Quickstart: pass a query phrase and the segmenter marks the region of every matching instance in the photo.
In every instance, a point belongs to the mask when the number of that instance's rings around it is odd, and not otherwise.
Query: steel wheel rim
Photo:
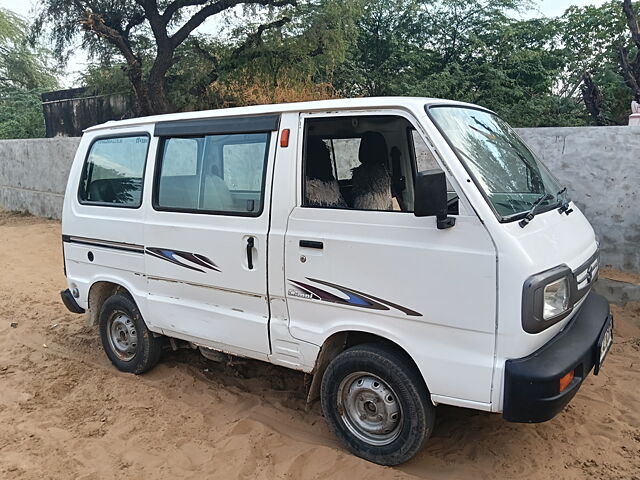
[[[106,329],[107,337],[110,346],[115,355],[122,361],[131,361],[136,355],[138,343],[137,329],[132,319],[125,312],[117,311],[112,314],[108,320]]]
[[[343,422],[350,432],[359,439],[371,445],[380,446],[388,445],[398,438],[402,427],[402,409],[396,394],[390,386],[379,377],[367,372],[355,372],[344,378],[339,385],[337,399],[339,414]]]

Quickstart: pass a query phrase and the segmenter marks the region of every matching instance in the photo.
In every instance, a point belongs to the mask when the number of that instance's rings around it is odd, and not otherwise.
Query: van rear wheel
[[[138,374],[144,373],[154,367],[159,361],[162,350],[162,338],[154,336],[147,328],[138,308],[130,297],[122,294],[117,294],[108,298],[104,303],[100,312],[99,323],[101,342],[108,357],[116,368],[124,372]]]
[[[412,458],[421,448],[432,432],[435,418],[435,406],[431,403],[428,390],[412,362],[402,353],[385,345],[377,344],[364,344],[349,348],[336,357],[329,365],[323,376],[321,394],[323,411],[330,428],[339,440],[354,454],[372,462],[383,465],[398,465]]]

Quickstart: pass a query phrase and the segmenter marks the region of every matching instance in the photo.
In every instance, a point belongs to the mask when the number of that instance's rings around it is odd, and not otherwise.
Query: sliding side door
[[[168,335],[193,341],[233,353],[261,358],[269,353],[268,321],[269,317],[266,264],[271,183],[278,116],[267,116],[215,119],[201,121],[161,123],[157,125],[155,134],[159,139],[153,190],[153,207],[148,210],[145,231],[145,252],[150,314],[157,325]]]

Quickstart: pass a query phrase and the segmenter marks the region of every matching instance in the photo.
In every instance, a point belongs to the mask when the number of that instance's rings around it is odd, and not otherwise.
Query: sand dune
[[[248,478],[271,479],[367,478],[490,479],[500,478],[547,479],[640,479],[640,305],[628,305],[624,310],[616,308],[616,343],[600,376],[590,376],[572,404],[553,421],[537,425],[509,424],[496,415],[450,407],[438,406],[435,433],[424,449],[411,461],[398,468],[379,467],[344,452],[327,428],[318,405],[306,413],[301,374],[258,362],[227,365],[207,361],[196,352],[183,351],[167,354],[157,368],[142,377],[119,373],[110,365],[100,346],[96,329],[85,327],[81,317],[68,313],[59,300],[58,291],[65,286],[61,257],[60,226],[57,222],[0,213],[0,479],[110,479],[120,477],[154,479],[197,478]],[[17,328],[10,328],[10,322],[18,322]]]

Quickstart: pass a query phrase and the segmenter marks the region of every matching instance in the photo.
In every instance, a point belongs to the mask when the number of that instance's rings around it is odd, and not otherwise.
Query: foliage
[[[600,6],[571,7],[561,18],[522,18],[535,1],[519,0],[217,0],[43,0],[32,27],[33,39],[42,36],[51,39],[56,56],[63,61],[78,38],[94,59],[80,80],[95,93],[131,92],[139,114],[351,96],[408,95],[441,97],[472,102],[491,108],[515,126],[558,126],[626,123],[631,99],[636,95],[630,86],[629,72],[640,76],[640,49],[633,41],[621,0],[612,0]],[[29,89],[42,88],[42,76],[27,73],[43,71],[38,55],[11,70],[19,73],[11,86]],[[0,18],[0,43],[24,37],[25,26]],[[216,34],[205,35],[195,28],[208,18],[215,16]],[[637,12],[639,1],[630,8]],[[624,70],[624,58],[631,67]]]
[[[498,0],[468,1],[440,0],[436,1],[404,0],[397,2],[389,0],[375,0],[368,3],[359,22],[360,32],[357,43],[337,76],[337,87],[347,95],[411,95],[450,98],[482,104],[497,111],[508,120],[520,126],[581,124],[581,119],[576,117],[576,103],[555,95],[556,80],[564,65],[564,50],[558,46],[559,21],[551,19],[516,20],[513,13],[527,5],[521,2]]]
[[[42,136],[44,132],[44,121],[39,96],[40,91],[56,88],[58,84],[49,60],[49,53],[41,47],[32,47],[28,45],[26,34],[28,28],[24,20],[10,11],[0,8],[0,138],[21,138]]]
[[[629,106],[634,93],[625,83],[620,64],[620,47],[625,48],[633,57],[637,52],[637,47],[633,44],[621,0],[612,0],[600,6],[570,7],[562,18],[562,42],[566,47],[566,64],[563,79],[564,84],[569,88],[576,90],[583,82],[592,82],[595,89],[595,94],[602,97],[601,105],[594,105],[595,110],[591,112],[592,121],[598,124],[626,124],[628,120]],[[588,106],[590,102],[598,103],[596,98],[589,98],[591,94],[584,92],[583,99]],[[633,8],[638,11],[638,3]]]
[[[164,113],[175,109],[167,90],[167,76],[178,61],[177,55],[188,40],[196,38],[194,31],[210,17],[220,17],[237,6],[244,5],[256,19],[270,18],[277,14],[280,19],[260,24],[255,32],[250,32],[236,48],[260,42],[263,33],[272,29],[280,28],[292,18],[287,15],[295,10],[296,0],[169,0],[78,0],[71,2],[64,0],[43,0],[33,28],[34,35],[42,35],[48,32],[55,44],[55,52],[64,57],[75,37],[82,35],[83,44],[95,58],[116,51],[126,64],[125,70],[133,89],[136,114]]]
[[[232,22],[229,38],[195,35],[189,38],[175,50],[173,63],[165,77],[167,96],[172,107],[177,110],[191,110],[226,106],[287,101],[298,101],[336,97],[336,92],[331,83],[336,66],[342,63],[356,33],[354,19],[359,10],[356,2],[333,0],[319,0],[298,5],[295,10],[289,11],[290,17],[283,17],[279,11],[261,15],[250,9],[244,12],[244,23]],[[96,94],[130,90],[130,83],[127,77],[127,64],[112,53],[99,55],[98,62],[89,68],[82,78],[82,82]],[[149,49],[144,51],[144,75],[148,74],[154,55]]]
[[[23,138],[31,138],[44,136],[45,129],[44,120],[40,98],[37,92],[7,87],[0,87],[0,139]]]
[[[33,48],[28,45],[26,33],[28,27],[24,20],[10,11],[0,8],[0,85],[28,89],[47,89],[57,87],[57,81],[48,59],[48,52],[40,47]]]

